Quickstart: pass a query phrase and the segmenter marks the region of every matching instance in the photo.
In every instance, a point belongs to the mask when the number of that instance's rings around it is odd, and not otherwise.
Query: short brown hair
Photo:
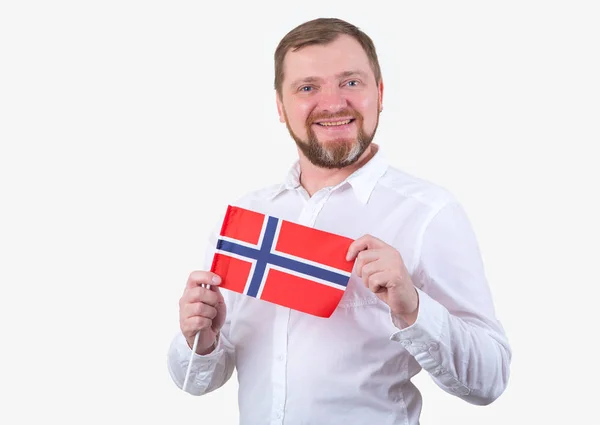
[[[374,44],[370,37],[357,27],[345,21],[335,18],[319,18],[304,23],[293,29],[283,37],[276,49],[274,57],[275,67],[275,72],[274,87],[281,98],[282,83],[284,78],[283,71],[283,64],[285,56],[289,50],[296,51],[306,46],[313,45],[324,45],[333,41],[339,36],[343,34],[349,35],[358,41],[363,48],[368,57],[375,76],[376,83],[379,84],[381,77],[381,71]]]

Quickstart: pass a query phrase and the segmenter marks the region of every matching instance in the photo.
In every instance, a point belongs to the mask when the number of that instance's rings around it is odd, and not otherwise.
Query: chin
[[[357,145],[358,143],[357,139],[355,138],[339,138],[335,139],[331,139],[322,141],[319,141],[319,143],[325,146],[330,145],[337,145],[342,144],[353,145]]]

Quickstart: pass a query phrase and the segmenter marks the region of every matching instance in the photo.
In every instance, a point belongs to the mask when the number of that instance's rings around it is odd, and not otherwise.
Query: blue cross
[[[256,260],[254,271],[247,294],[251,296],[256,297],[260,288],[267,264],[270,264],[291,270],[337,284],[346,287],[348,280],[348,276],[295,260],[278,255],[271,252],[274,242],[279,219],[275,217],[268,217],[267,225],[263,237],[262,242],[258,249],[245,246],[237,243],[219,239],[217,243],[217,249],[224,251],[233,253],[239,256]]]

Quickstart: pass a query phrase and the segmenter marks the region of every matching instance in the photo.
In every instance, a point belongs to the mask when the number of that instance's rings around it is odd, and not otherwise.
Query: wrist
[[[414,292],[409,303],[398,310],[392,309],[391,314],[402,323],[407,327],[413,325],[416,321],[418,317],[419,309],[419,297],[416,288],[414,288]]]
[[[199,349],[196,350],[196,354],[201,355],[207,355],[212,353],[216,348],[218,344],[219,337],[220,333],[217,333],[213,342],[211,345],[203,350],[199,350]]]

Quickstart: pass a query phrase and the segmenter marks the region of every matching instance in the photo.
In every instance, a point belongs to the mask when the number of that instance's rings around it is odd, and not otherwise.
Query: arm
[[[400,330],[391,337],[404,346],[442,389],[473,404],[484,405],[491,403],[501,395],[507,386],[511,356],[511,350],[501,325],[496,319],[491,295],[487,282],[477,242],[471,226],[462,208],[457,203],[451,203],[442,208],[431,221],[423,236],[420,261],[412,277],[419,296],[419,305],[416,321],[409,326],[397,317],[392,317],[393,324]]]
[[[226,383],[232,375],[235,365],[235,350],[233,344],[228,340],[234,300],[234,294],[226,290],[216,291],[223,296],[225,308],[212,322],[208,329],[201,330],[201,340],[207,339],[207,343],[198,344],[198,349],[194,354],[186,391],[193,395],[202,395],[218,389]],[[194,312],[193,304],[200,308],[199,297],[206,297],[208,294],[202,294],[203,288],[195,287],[193,276],[203,275],[205,272],[192,272],[180,304],[180,317],[183,321],[181,325],[183,330],[177,334],[172,341],[168,351],[167,358],[168,368],[171,378],[180,389],[182,388],[192,352],[189,339],[193,340],[196,331],[187,329],[190,325],[188,315],[202,314],[198,310]],[[206,251],[204,263],[204,269],[209,271],[216,243],[216,231],[213,231]],[[210,295],[213,300],[217,298],[214,292]],[[209,346],[214,341],[216,345],[208,348],[200,348]],[[189,336],[188,340],[184,335],[184,331]],[[191,291],[196,291],[195,295],[191,296]],[[223,315],[225,319],[218,319]],[[193,301],[189,300],[194,297]]]
[[[209,393],[221,387],[228,381],[232,374],[235,366],[235,349],[228,339],[230,324],[228,317],[220,331],[215,349],[211,352],[205,355],[194,354],[193,362],[186,391],[191,394],[197,396]],[[181,390],[192,351],[181,331],[174,337],[168,351],[168,368],[171,378]],[[227,306],[229,307],[227,295],[227,291],[223,291]]]

